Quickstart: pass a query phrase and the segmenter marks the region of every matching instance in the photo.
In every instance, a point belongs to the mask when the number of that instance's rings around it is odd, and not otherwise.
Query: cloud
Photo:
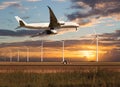
[[[120,30],[116,30],[115,32],[111,33],[105,33],[99,36],[104,37],[112,37],[116,38],[120,37]]]
[[[41,1],[43,0],[26,0],[29,2],[36,2]]]
[[[116,30],[115,32],[109,33],[99,34],[99,44],[103,45],[103,46],[107,45],[105,46],[116,45],[120,44],[120,30]],[[0,36],[14,36],[12,37],[17,36],[21,37],[26,36],[30,36],[35,34],[39,32],[41,32],[41,30],[20,30],[16,31],[8,30],[2,30],[1,28],[0,32]],[[67,42],[65,42],[67,46],[78,45],[85,45],[83,44],[88,45],[92,42],[91,41],[95,38],[95,35],[91,34],[92,35],[87,35],[80,38],[80,40],[64,40]],[[49,42],[48,45],[49,47]],[[32,43],[31,41],[30,43]],[[51,44],[50,46],[52,46]],[[47,46],[47,43],[46,44]],[[54,45],[53,46],[54,48]]]
[[[111,62],[116,61],[116,62],[120,61],[120,57],[119,59],[120,55],[120,48],[119,50],[117,49],[113,49],[109,51],[103,56],[102,57],[102,61],[113,61]]]
[[[21,1],[10,1],[6,2],[2,2],[0,5],[0,10],[7,9],[5,8],[11,7],[16,8],[20,10],[25,10],[29,9],[25,7],[19,2]]]
[[[0,6],[0,10],[4,9],[10,6],[19,6],[18,2],[14,1],[12,2],[3,2]]]
[[[54,1],[63,2],[67,0],[51,0]]]
[[[120,30],[116,30],[115,32],[111,33],[106,33],[99,35],[101,44],[105,46],[112,46],[110,45],[114,46],[118,47],[118,46],[120,43]]]
[[[0,44],[1,49],[3,47],[17,47],[26,46],[30,46],[35,47],[36,46],[40,46],[41,41],[26,41],[24,42],[18,42],[10,43],[6,43]]]
[[[118,0],[71,0],[72,4],[71,8],[74,9],[76,9],[76,11],[70,14],[68,14],[66,15],[69,20],[74,21],[75,21],[81,25],[83,24],[87,24],[93,22],[94,19],[97,19],[101,17],[107,17],[112,16],[116,18],[120,17],[118,16],[120,13],[120,7],[119,9],[120,5],[120,1]]]
[[[33,35],[40,32],[42,31],[40,30],[19,30],[15,31],[11,30],[0,29],[0,36],[22,36],[20,37]]]
[[[14,31],[12,30],[0,29],[0,36],[11,36],[12,37],[17,36],[21,37],[26,36],[31,36],[35,37],[33,36],[38,37],[40,36],[41,38],[44,37],[53,36],[50,34],[44,34],[38,35],[38,33],[41,33],[45,31],[46,30],[40,30],[42,29],[38,30],[20,30]],[[64,29],[63,27],[63,29],[59,29],[57,30],[57,34],[55,35],[58,35],[66,33],[75,31],[75,30],[67,28]],[[28,19],[30,17],[28,16],[25,16],[21,18],[25,19]]]
[[[106,26],[111,26],[109,27],[114,26],[116,25],[114,24],[109,23],[111,24],[106,24]]]

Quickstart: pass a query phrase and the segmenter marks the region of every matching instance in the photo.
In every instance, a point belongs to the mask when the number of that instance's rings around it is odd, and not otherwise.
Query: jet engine
[[[49,34],[47,35],[52,34],[57,34],[57,31],[55,30],[46,30],[41,33],[45,34]]]
[[[31,36],[32,37],[42,36],[49,35],[57,34],[57,31],[55,30],[45,30],[42,32],[40,32]]]

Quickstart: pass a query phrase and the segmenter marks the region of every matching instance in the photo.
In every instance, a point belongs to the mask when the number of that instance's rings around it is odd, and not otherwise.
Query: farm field
[[[71,62],[67,64],[64,64],[60,62],[0,62],[0,72],[12,72],[16,71],[27,72],[42,73],[50,73],[63,72],[67,72],[82,71],[89,71],[89,69],[99,69],[112,71],[116,71],[120,72],[120,62]]]
[[[0,87],[120,87],[120,63],[118,62],[97,62],[99,63],[93,62],[72,62],[68,64],[63,64],[60,62],[1,62],[0,65]]]
[[[90,65],[94,66],[99,65],[99,66],[103,66],[107,65],[110,66],[111,65],[116,66],[120,66],[120,62],[68,62],[68,64],[64,64],[61,62],[0,62],[0,66],[3,65],[69,65],[67,66],[72,65],[79,65],[83,66],[81,65],[86,66]]]

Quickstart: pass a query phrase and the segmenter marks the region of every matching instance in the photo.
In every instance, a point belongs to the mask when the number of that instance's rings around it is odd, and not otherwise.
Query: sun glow
[[[95,53],[93,51],[89,51],[85,50],[80,52],[82,53],[81,54],[89,60],[93,60],[95,56]]]

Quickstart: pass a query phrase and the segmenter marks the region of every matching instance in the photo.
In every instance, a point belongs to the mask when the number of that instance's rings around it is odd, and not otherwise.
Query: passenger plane
[[[17,28],[21,28],[22,27],[32,29],[44,29],[44,31],[43,32],[38,34],[38,35],[41,34],[57,34],[57,29],[64,28],[75,28],[77,31],[77,29],[79,26],[80,25],[74,22],[70,22],[58,21],[55,15],[50,7],[48,6],[50,17],[50,22],[48,23],[27,23],[19,17],[17,16],[15,16],[16,20],[18,21],[19,25]]]

